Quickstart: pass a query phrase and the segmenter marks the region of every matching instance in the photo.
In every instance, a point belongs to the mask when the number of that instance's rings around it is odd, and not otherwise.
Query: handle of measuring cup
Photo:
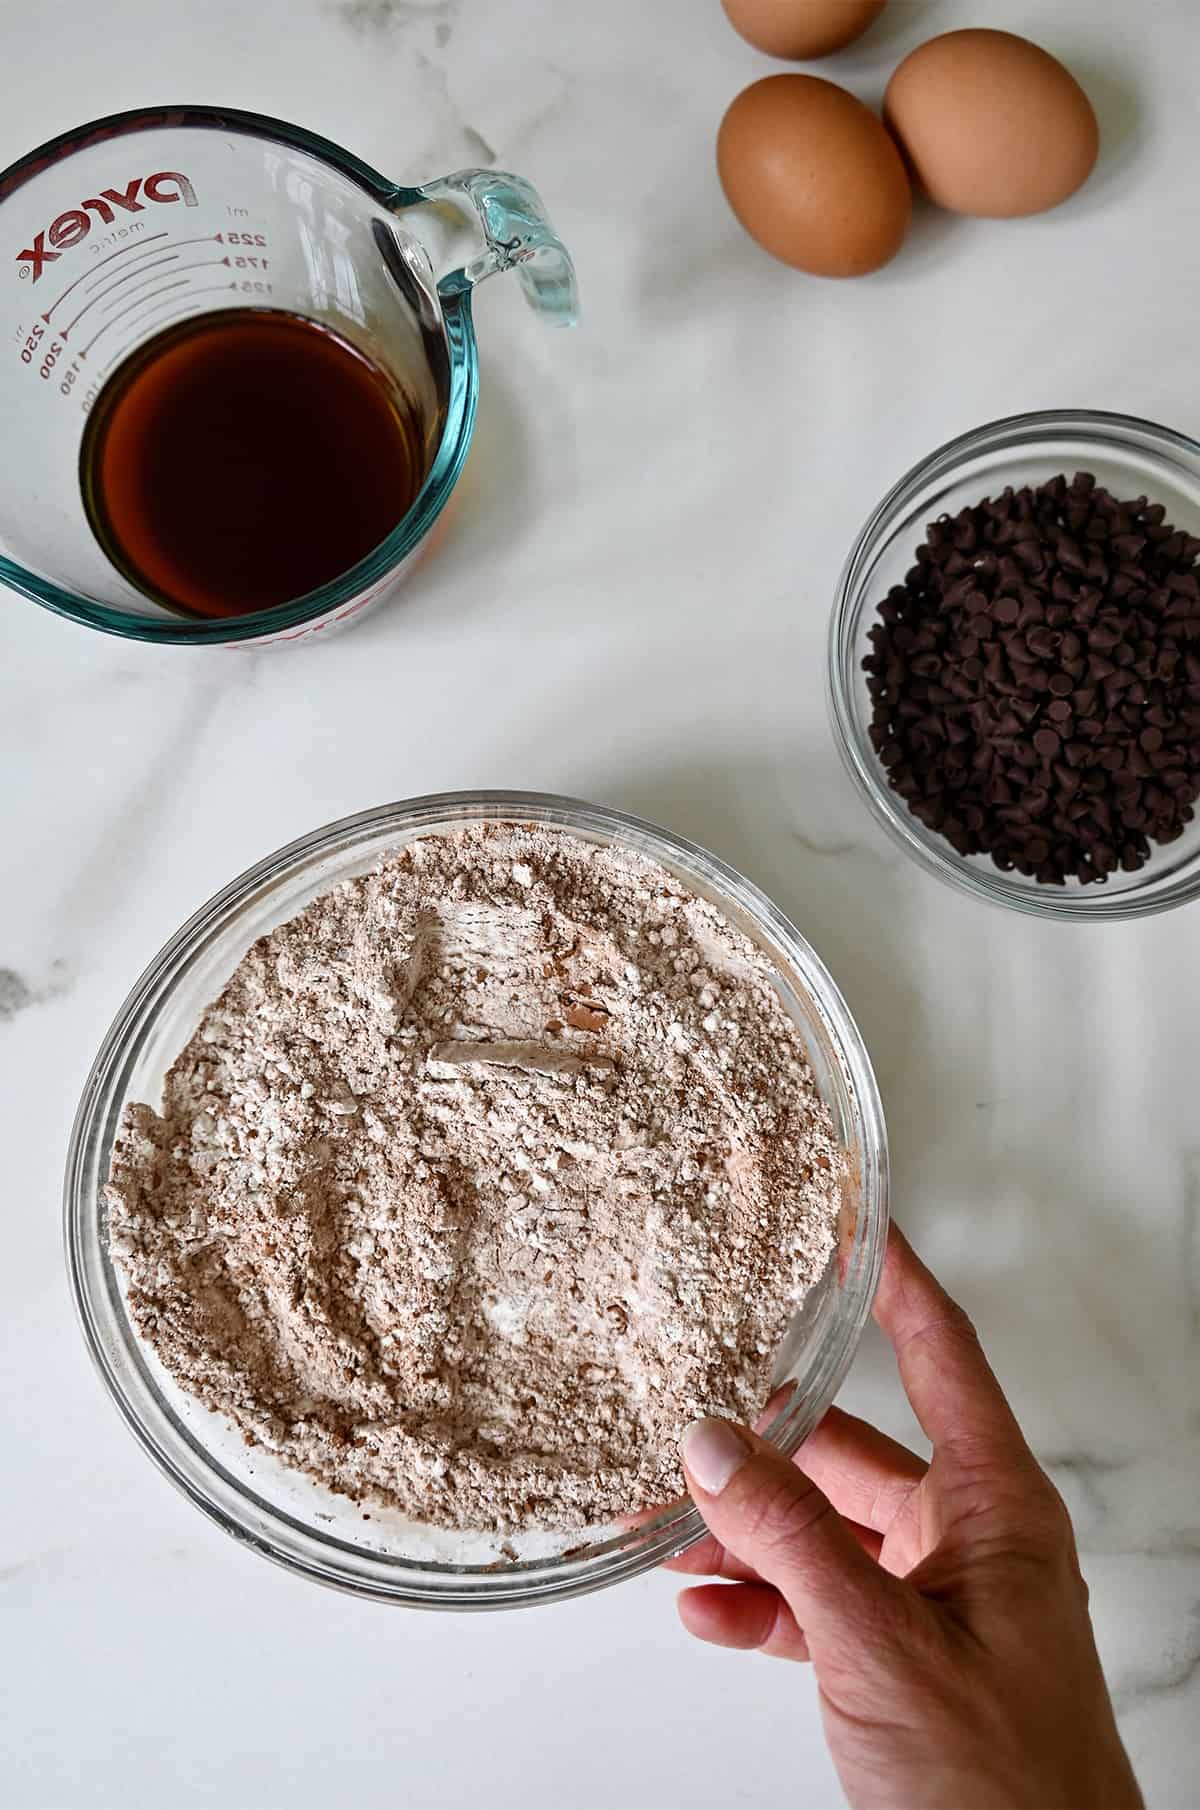
[[[485,239],[485,249],[463,266],[444,275],[437,285],[444,297],[463,293],[491,275],[516,268],[528,304],[549,324],[559,326],[575,325],[579,306],[577,284],[571,257],[549,220],[539,194],[523,177],[480,168],[460,171],[422,186],[418,192],[423,200],[468,202],[474,209]]]

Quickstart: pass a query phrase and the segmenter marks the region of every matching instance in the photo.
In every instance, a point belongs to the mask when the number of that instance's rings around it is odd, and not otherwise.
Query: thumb
[[[743,1426],[716,1417],[695,1421],[682,1436],[681,1451],[693,1500],[711,1531],[730,1553],[780,1591],[808,1637],[861,1635],[876,1646],[889,1625],[897,1626],[906,1608],[903,1584],[882,1569],[863,1551],[825,1496],[791,1460]]]

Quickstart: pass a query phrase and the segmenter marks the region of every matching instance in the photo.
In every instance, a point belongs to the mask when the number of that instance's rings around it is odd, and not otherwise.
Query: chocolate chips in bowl
[[[1200,445],[1170,430],[1124,417],[1094,413],[1047,413],[996,422],[941,449],[898,484],[863,528],[843,572],[832,625],[830,687],[834,729],[849,770],[885,827],[926,867],[975,894],[1029,911],[1060,917],[1124,917],[1167,908],[1200,892]]]

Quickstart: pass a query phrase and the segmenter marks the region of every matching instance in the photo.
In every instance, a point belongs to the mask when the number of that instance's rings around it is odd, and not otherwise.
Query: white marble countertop
[[[670,1579],[656,1575],[564,1607],[490,1618],[419,1616],[336,1597],[239,1551],[158,1477],[119,1424],[84,1356],[64,1282],[57,1201],[67,1132],[86,1067],[127,988],[148,957],[201,900],[262,853],[325,820],[392,797],[484,784],[567,791],[652,816],[710,846],[765,886],[811,938],[843,986],[874,1055],[891,1124],[897,1214],[972,1311],[1026,1426],[1075,1510],[1105,1663],[1136,1765],[1156,1806],[1195,1804],[1200,1766],[1200,958],[1194,914],[1079,932],[992,912],[912,870],[872,826],[837,765],[822,706],[824,627],[834,578],[860,518],[907,465],[953,432],[1022,407],[1092,404],[1200,430],[1197,25],[1192,0],[894,4],[885,26],[824,71],[875,99],[900,53],[933,31],[984,20],[1034,34],[1078,70],[1098,103],[1106,149],[1091,187],[1061,214],[1008,225],[921,217],[906,253],[878,277],[843,287],[801,277],[760,256],[726,213],[712,167],[714,129],[735,90],[769,67],[725,27],[715,0],[327,0],[211,0],[202,8],[66,0],[53,14],[9,2],[0,57],[0,164],[93,114],[175,97],[250,107],[309,124],[402,178],[420,179],[490,156],[538,182],[579,264],[587,320],[575,335],[544,333],[506,281],[480,292],[483,409],[456,534],[397,601],[330,645],[229,657],[119,644],[5,596],[1,734],[5,855],[0,925],[6,1248],[0,1275],[0,1750],[14,1810],[61,1806],[636,1806],[829,1805],[838,1801],[807,1673],[692,1645],[676,1625]],[[912,1426],[878,1341],[865,1344],[843,1399],[907,1434]]]

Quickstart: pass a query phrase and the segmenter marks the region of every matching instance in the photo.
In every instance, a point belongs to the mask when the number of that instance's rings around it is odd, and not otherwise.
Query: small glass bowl
[[[858,535],[841,575],[831,620],[828,684],[833,732],[847,770],[876,816],[901,847],[927,870],[960,889],[996,904],[1055,919],[1106,920],[1133,918],[1165,910],[1200,896],[1200,817],[1174,843],[1154,847],[1149,861],[1135,873],[1116,872],[1104,884],[1053,886],[996,868],[987,855],[960,856],[946,840],[920,822],[891,788],[868,735],[872,707],[862,666],[878,605],[912,565],[929,522],[1012,486],[1036,485],[1059,473],[1087,470],[1122,500],[1144,495],[1165,507],[1168,521],[1190,533],[1200,535],[1200,443],[1169,428],[1114,413],[1079,410],[1030,413],[993,422],[950,441],[913,468],[882,500]]]
[[[92,1068],[76,1115],[65,1180],[65,1239],[71,1284],[91,1356],[130,1430],[167,1476],[218,1525],[259,1552],[311,1578],[375,1599],[435,1608],[512,1608],[568,1597],[633,1576],[686,1549],[704,1530],[686,1499],[634,1525],[500,1537],[430,1528],[372,1506],[370,1513],[244,1443],[236,1428],[180,1390],[133,1329],[109,1254],[103,1197],[117,1125],[128,1101],[159,1102],[165,1072],[252,942],[342,880],[364,872],[411,838],[485,820],[534,822],[649,856],[720,907],[775,963],[780,997],[801,1029],[820,1089],[851,1160],[837,1251],[821,1281],[804,1300],[780,1351],[766,1436],[787,1452],[795,1450],[830,1404],[849,1367],[874,1297],[887,1230],[887,1147],[881,1104],[865,1048],[836,986],[805,940],[760,892],[719,860],[681,839],[625,815],[562,798],[520,793],[445,794],[386,806],[334,823],[265,858],[204,905],[155,958],[125,1001]]]

